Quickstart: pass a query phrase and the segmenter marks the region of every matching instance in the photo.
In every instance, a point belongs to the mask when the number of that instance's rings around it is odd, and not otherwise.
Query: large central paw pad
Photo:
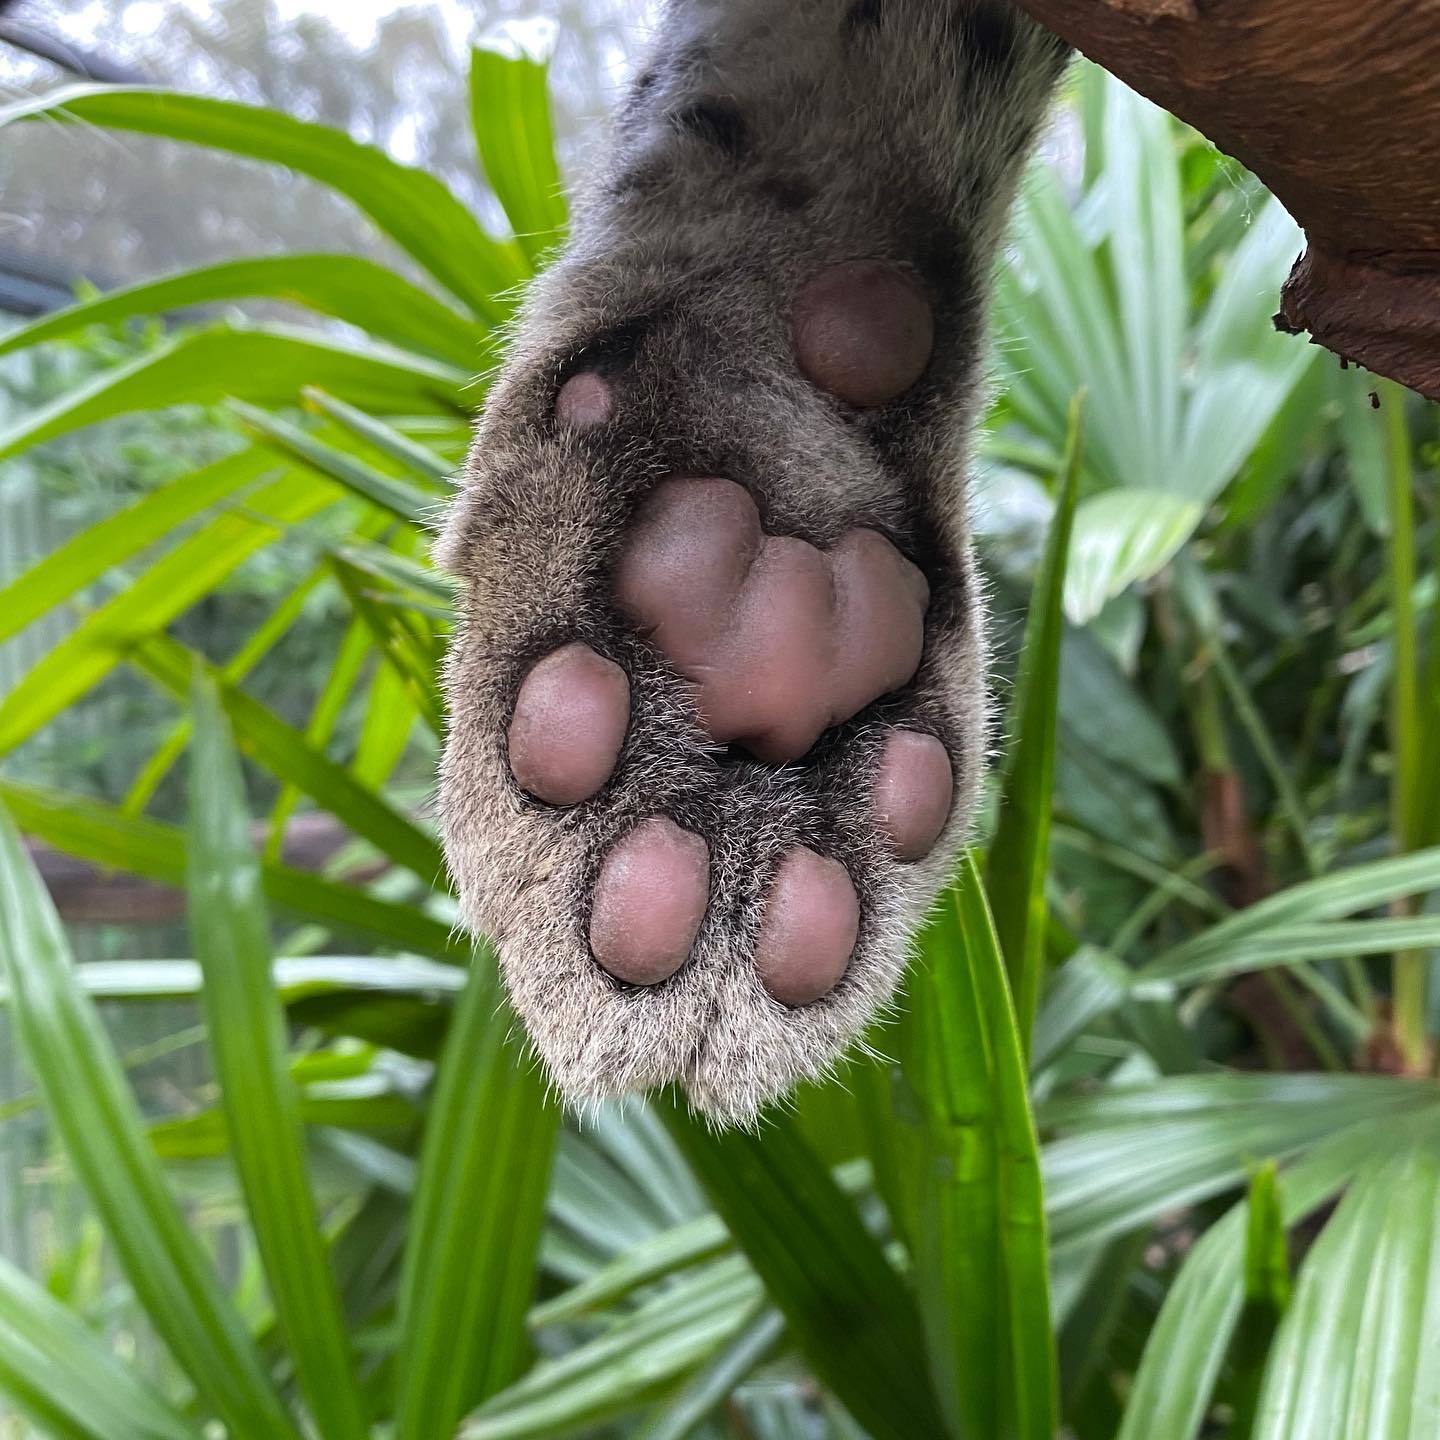
[[[660,484],[642,506],[615,576],[615,594],[623,611],[694,685],[706,730],[719,743],[738,743],[762,761],[779,764],[802,758],[823,733],[911,680],[921,660],[929,587],[922,573],[876,530],[850,529],[829,552],[801,540],[765,534],[755,502],[745,489],[729,480],[676,478]]]

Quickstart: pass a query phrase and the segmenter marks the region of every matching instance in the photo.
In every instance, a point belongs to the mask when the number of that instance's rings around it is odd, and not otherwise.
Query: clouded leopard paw
[[[897,992],[912,933],[945,880],[972,811],[986,734],[981,609],[966,537],[964,478],[989,275],[1018,172],[1064,60],[1064,50],[1003,0],[820,0],[795,6],[670,0],[656,51],[619,114],[612,161],[579,208],[569,251],[532,291],[507,367],[492,388],[440,557],[462,579],[463,619],[448,665],[451,728],[441,782],[446,844],[469,922],[496,940],[511,997],[559,1089],[578,1102],[676,1081],[717,1121],[749,1123],[763,1104],[831,1066]]]
[[[580,1102],[679,1080],[697,1106],[722,1121],[750,1121],[762,1104],[831,1065],[896,991],[912,931],[943,880],[970,812],[983,737],[982,674],[970,564],[948,465],[922,452],[909,467],[884,454],[876,436],[923,396],[936,348],[934,306],[920,277],[894,262],[824,265],[789,292],[758,279],[731,322],[654,302],[611,317],[574,301],[606,290],[603,279],[561,268],[544,285],[591,323],[511,369],[493,392],[442,556],[465,581],[466,615],[447,676],[452,722],[442,785],[448,848],[470,921],[497,941],[511,997],[560,1090]]]

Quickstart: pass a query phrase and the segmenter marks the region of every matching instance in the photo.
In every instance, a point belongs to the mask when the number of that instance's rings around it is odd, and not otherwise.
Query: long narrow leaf
[[[89,1440],[200,1440],[200,1428],[173,1407],[141,1376],[110,1353],[83,1322],[25,1274],[0,1257],[0,1387],[50,1432],[79,1435]]]
[[[360,257],[342,254],[287,254],[223,262],[112,291],[44,317],[0,337],[0,355],[78,333],[91,325],[110,325],[135,316],[162,315],[183,309],[236,299],[269,298],[303,306],[350,323],[401,348],[413,350],[466,369],[476,365],[483,330],[389,268]]]
[[[274,541],[286,526],[310,518],[340,494],[331,483],[303,472],[277,467],[280,473],[249,495],[250,514],[222,514],[156,561],[134,583],[95,610],[21,678],[0,703],[0,754],[7,753],[43,727],[112,671],[135,643],[162,630],[170,621],[209,594],[248,557]]]
[[[1179,433],[1187,296],[1183,246],[1184,215],[1173,121],[1165,112],[1108,76],[1104,81],[1103,192],[1108,231],[1108,273],[1113,278],[1127,370],[1133,388],[1135,441],[1146,476],[1160,476],[1175,449]]]
[[[945,1433],[924,1362],[924,1344],[914,1304],[877,1242],[866,1230],[855,1207],[785,1116],[769,1116],[763,1136],[734,1131],[715,1133],[679,1107],[667,1116],[669,1127],[740,1247],[747,1255],[811,1367],[876,1440]]]
[[[1440,1432],[1440,1378],[1434,1361],[1440,1342],[1440,1162],[1433,1131],[1425,1141],[1367,1170],[1346,1196],[1302,1266],[1293,1304],[1276,1338],[1258,1406],[1254,1440],[1426,1440]]]
[[[996,935],[974,861],[967,854],[947,903],[921,940],[922,960],[911,982],[904,1063],[920,1124],[911,1161],[915,1266],[930,1361],[956,1433],[1038,1440],[1054,1436],[1056,1383],[1054,1345],[1049,1318],[1046,1234],[1037,1143],[1029,1105],[1024,1061]]]
[[[209,1405],[237,1434],[291,1437],[298,1435],[237,1312],[232,1308],[209,1261],[166,1190],[160,1165],[150,1148],[121,1067],[91,1001],[78,988],[61,925],[8,814],[0,810],[0,961],[9,982],[11,1013],[19,1041],[45,1099],[49,1116],[106,1231],[135,1293],[161,1335]]]
[[[272,984],[283,1002],[324,995],[351,994],[449,996],[463,988],[464,972],[454,965],[411,958],[327,955],[277,959],[272,966]],[[202,974],[194,960],[170,960],[91,961],[74,967],[76,982],[91,998],[127,1000],[189,1000],[201,994]],[[8,1001],[8,988],[0,987],[0,1005]]]
[[[1236,1440],[1250,1440],[1253,1430],[1256,1406],[1268,1356],[1279,1322],[1290,1302],[1291,1286],[1288,1245],[1275,1162],[1270,1160],[1253,1175],[1248,1193],[1244,1277],[1244,1305],[1238,1321],[1233,1349],[1233,1374],[1230,1390]]]
[[[718,1216],[709,1213],[683,1223],[629,1247],[582,1282],[533,1308],[528,1319],[533,1328],[576,1320],[615,1303],[646,1284],[652,1284],[679,1269],[692,1267],[724,1254],[732,1245],[727,1229]]]
[[[1001,267],[1000,315],[1005,335],[1015,343],[1001,346],[998,354],[1008,373],[1032,378],[1054,388],[1049,406],[1056,448],[1071,398],[1083,386],[1087,397],[1087,469],[1103,474],[1111,483],[1156,483],[1145,475],[1133,443],[1133,398],[1111,295],[1090,245],[1079,229],[1063,195],[1058,177],[1048,167],[1034,166],[1026,179],[1015,236],[1021,271],[1033,288],[1023,290],[1011,266]]]
[[[274,775],[295,785],[396,862],[405,865],[430,886],[443,885],[446,866],[438,843],[376,793],[356,782],[349,773],[309,745],[304,736],[260,703],[234,686],[220,683],[219,695],[240,739]],[[135,658],[142,668],[178,696],[184,697],[193,668],[202,667],[215,679],[213,670],[169,637],[157,637],[136,650]]]
[[[300,618],[313,591],[328,575],[327,568],[319,567],[306,576],[286,597],[265,616],[261,624],[219,671],[229,683],[238,684],[281,642]],[[157,790],[188,747],[192,731],[189,715],[178,718],[163,742],[155,750],[132,782],[121,807],[126,815],[140,815],[145,811]]]
[[[1082,625],[1094,619],[1107,603],[1136,582],[1151,578],[1167,565],[1195,531],[1204,513],[1203,506],[1164,490],[1127,487],[1087,498],[1077,509],[1070,572],[1065,589],[1065,612],[1073,624]]]
[[[764,1305],[760,1283],[738,1259],[682,1279],[594,1339],[540,1364],[486,1405],[460,1429],[461,1440],[536,1440],[540,1437],[591,1433],[596,1424],[649,1403],[737,1335]]]
[[[566,223],[566,211],[555,154],[548,96],[548,65],[497,41],[471,50],[470,89],[472,123],[481,165],[515,230],[518,242],[533,263],[557,240]]]
[[[638,1440],[685,1440],[728,1400],[733,1392],[778,1346],[784,1335],[784,1319],[777,1311],[766,1309],[686,1383],[678,1393],[640,1430]]]
[[[1316,349],[1299,337],[1278,333],[1256,296],[1275,293],[1304,243],[1300,231],[1277,200],[1265,202],[1227,262],[1195,335],[1193,365],[1198,378],[1171,473],[1155,479],[1200,504],[1209,504],[1234,476],[1318,357]]]
[[[183,831],[157,821],[125,815],[98,802],[63,792],[0,780],[0,799],[23,829],[65,853],[103,867],[117,869],[178,888],[184,884],[187,845]],[[273,905],[347,935],[363,935],[383,944],[416,954],[461,963],[469,954],[469,946],[455,937],[451,927],[416,908],[375,898],[362,890],[278,865],[264,866],[265,891]]]
[[[216,503],[257,481],[274,462],[255,449],[250,449],[183,476],[144,496],[128,507],[91,526],[65,542],[0,590],[0,643],[11,637],[160,539],[169,537],[181,526]]]
[[[119,415],[185,404],[213,404],[229,397],[275,405],[296,404],[304,384],[319,384],[352,403],[388,414],[435,413],[463,416],[477,399],[466,393],[467,371],[375,345],[362,349],[326,339],[315,333],[270,326],[217,325],[172,340],[118,368],[106,370],[83,386],[29,412],[0,431],[0,459]]]
[[[20,120],[41,118],[122,129],[168,137],[287,167],[342,192],[444,286],[490,322],[504,321],[510,309],[504,295],[527,275],[521,252],[487,234],[441,182],[423,170],[399,164],[376,147],[363,144],[336,130],[261,107],[174,91],[86,84],[67,87],[0,108],[0,126]]]
[[[337,1440],[364,1440],[368,1427],[355,1380],[335,1280],[331,1274],[307,1175],[297,1097],[288,1066],[284,1016],[271,982],[268,925],[259,865],[249,838],[248,813],[238,764],[212,682],[199,681],[194,691],[195,737],[192,753],[189,885],[191,933],[204,976],[205,1011],[233,1156],[276,1311],[305,1397],[321,1433]]]
[[[445,730],[444,707],[437,678],[439,656],[428,649],[405,624],[393,608],[377,603],[376,588],[367,575],[344,557],[337,557],[334,563],[335,573],[357,617],[370,631],[384,659],[402,683],[413,707],[437,737],[443,737]]]
[[[1389,953],[1402,948],[1429,948],[1440,946],[1440,914],[1357,921],[1340,921],[1279,926],[1236,940],[1224,950],[1208,945],[1204,951],[1191,954],[1183,965],[1171,964],[1163,970],[1146,965],[1139,973],[1142,979],[1159,979],[1186,985],[1222,978],[1229,975],[1310,961]]]
[[[1084,946],[1066,961],[1056,973],[1037,1018],[1031,1060],[1033,1068],[1037,1071],[1061,1054],[1065,1047],[1090,1023],[1115,1009],[1132,993],[1133,972],[1109,953],[1090,946]]]
[[[369,686],[364,720],[356,748],[351,772],[360,783],[376,787],[386,784],[405,753],[415,726],[416,712],[409,692],[392,666],[385,663],[376,666]]]
[[[1235,947],[1291,926],[1304,926],[1388,904],[1392,900],[1440,889],[1440,846],[1406,855],[1371,862],[1292,886],[1240,912],[1148,962],[1139,973],[1146,979],[1171,979],[1202,974],[1209,965],[1221,965]]]
[[[305,404],[324,414],[420,479],[448,491],[454,488],[452,476],[456,467],[445,460],[440,454],[372,416],[314,387],[305,387],[304,396]]]
[[[361,625],[352,621],[342,634],[330,669],[317,697],[304,733],[304,741],[315,753],[323,755],[330,743],[345,707],[355,689],[369,650],[367,634]],[[266,857],[274,861],[282,858],[288,824],[304,792],[292,781],[286,781],[271,812]]]
[[[1192,1440],[1198,1434],[1243,1305],[1247,1207],[1241,1203],[1207,1231],[1187,1257],[1146,1344],[1117,1440]],[[1361,1126],[1337,1137],[1282,1173],[1282,1197],[1285,1223],[1297,1223],[1347,1183],[1376,1143],[1376,1131]]]
[[[1057,484],[1056,508],[1029,611],[1009,727],[1012,747],[1000,801],[1000,819],[987,859],[986,881],[1000,951],[1012,991],[1022,1049],[1028,1054],[1043,970],[1046,926],[1045,887],[1053,797],[1065,580],[1075,514],[1080,458],[1080,404],[1078,398],[1072,405],[1065,457]]]
[[[533,1298],[539,1242],[559,1109],[545,1097],[542,1076],[508,1034],[513,1023],[504,1007],[494,950],[482,945],[451,1024],[428,1117],[399,1294],[400,1350],[397,1359],[396,1440],[427,1440],[450,1435],[465,1412],[512,1381],[524,1362],[527,1344],[524,1319]]]
[[[1044,1164],[1054,1245],[1057,1251],[1087,1247],[1153,1222],[1158,1216],[1242,1185],[1252,1166],[1268,1158],[1286,1159],[1353,1126],[1393,1126],[1403,1115],[1437,1107],[1432,1088],[1385,1076],[1219,1074],[1183,1077],[1049,1102],[1040,1109],[1042,1122],[1063,1132],[1045,1147]]]
[[[229,408],[264,440],[294,459],[333,480],[372,504],[411,525],[424,526],[433,524],[439,511],[435,496],[419,491],[409,484],[378,472],[355,457],[326,444],[296,426],[240,401],[232,401]]]

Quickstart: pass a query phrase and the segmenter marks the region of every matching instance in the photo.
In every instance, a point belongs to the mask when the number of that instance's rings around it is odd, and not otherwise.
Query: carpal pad
[[[469,923],[495,938],[512,999],[557,1086],[577,1104],[677,1080],[716,1122],[752,1123],[763,1104],[833,1065],[896,991],[913,930],[945,880],[971,812],[987,735],[981,616],[965,526],[963,478],[989,266],[1016,171],[1062,59],[1059,48],[1004,5],[900,0],[772,6],[680,0],[667,11],[658,52],[621,115],[614,165],[579,209],[571,247],[532,292],[508,366],[494,384],[440,558],[464,580],[464,617],[446,671],[452,722],[441,776],[446,845]]]

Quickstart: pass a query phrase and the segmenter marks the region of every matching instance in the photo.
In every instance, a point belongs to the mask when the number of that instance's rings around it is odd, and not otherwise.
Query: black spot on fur
[[[983,0],[978,3],[961,8],[956,16],[965,51],[970,58],[972,66],[977,72],[1003,75],[1008,73],[1015,59],[1016,43],[1013,15],[1007,7]]]
[[[578,371],[591,371],[606,377],[611,377],[628,368],[635,360],[642,346],[660,318],[657,314],[644,314],[622,322],[592,337],[562,360],[558,368],[555,381],[557,387]]]
[[[757,188],[761,196],[783,211],[796,212],[805,209],[815,197],[814,186],[802,178],[792,175],[766,175],[758,181]]]
[[[670,165],[664,158],[651,156],[623,171],[609,186],[611,194],[618,199],[649,197],[657,193],[668,185],[672,177]]]
[[[705,97],[689,103],[673,113],[671,119],[676,129],[716,148],[733,161],[743,160],[750,152],[751,146],[748,122],[735,103],[719,97]]]
[[[942,296],[969,289],[974,279],[974,256],[966,237],[950,219],[944,207],[920,198],[902,208],[898,220],[897,231],[904,254],[922,275],[933,294]]]
[[[648,68],[637,77],[619,110],[618,118],[622,132],[634,132],[646,116],[651,107],[649,102],[652,94],[661,83],[663,72],[659,64]]]
[[[855,0],[844,17],[843,26],[845,33],[852,34],[877,31],[881,27],[884,16],[884,0]]]

